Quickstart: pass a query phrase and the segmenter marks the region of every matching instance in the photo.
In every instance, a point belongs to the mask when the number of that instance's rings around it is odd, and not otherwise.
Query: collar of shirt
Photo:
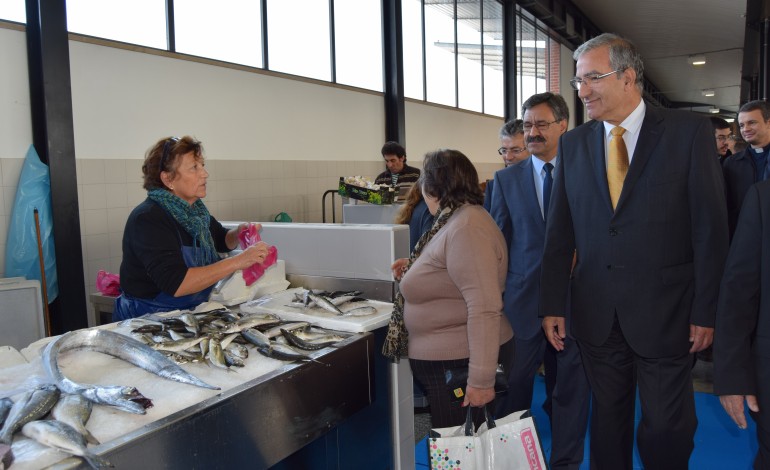
[[[646,104],[642,98],[639,104],[620,124],[626,131],[623,135],[629,157],[629,165],[632,160],[636,144],[638,140],[646,109]],[[605,135],[605,160],[607,156],[608,145],[612,136],[611,131],[615,126],[605,121],[604,123]]]

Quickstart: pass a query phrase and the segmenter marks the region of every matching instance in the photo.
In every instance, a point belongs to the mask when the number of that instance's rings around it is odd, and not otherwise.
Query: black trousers
[[[632,470],[634,413],[636,390],[638,386],[642,415],[637,431],[637,444],[644,469],[673,470],[687,469],[690,456],[694,447],[694,436],[697,425],[691,376],[692,354],[686,354],[673,357],[645,358],[635,354],[626,341],[616,318],[607,341],[599,347],[580,341],[583,364],[594,395],[591,417],[590,463],[593,470]]]
[[[468,366],[469,358],[441,361],[431,361],[410,359],[410,364],[414,378],[423,388],[426,392],[430,406],[431,424],[432,428],[440,428],[458,426],[465,422],[467,410],[461,406],[462,400],[452,402],[451,393],[445,382],[445,370]],[[513,339],[500,346],[499,357],[505,371],[512,366],[507,358],[513,357]],[[477,427],[485,420],[482,408],[473,409],[473,416],[474,422]],[[487,405],[489,411],[493,414],[495,405],[494,401]]]

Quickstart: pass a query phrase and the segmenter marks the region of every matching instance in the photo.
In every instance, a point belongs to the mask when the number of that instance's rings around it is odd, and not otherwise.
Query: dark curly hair
[[[147,190],[156,189],[167,189],[160,176],[162,171],[168,172],[172,178],[176,176],[176,171],[182,156],[192,151],[197,161],[203,161],[203,150],[201,142],[189,136],[184,136],[180,138],[176,137],[166,137],[161,139],[150,148],[146,154],[144,162],[142,166],[143,180],[143,188]]]
[[[482,205],[484,196],[479,183],[478,174],[474,166],[468,158],[460,151],[449,149],[440,149],[426,154],[423,161],[423,170],[418,182],[421,186],[423,193],[438,199],[439,203],[442,207],[469,204]]]

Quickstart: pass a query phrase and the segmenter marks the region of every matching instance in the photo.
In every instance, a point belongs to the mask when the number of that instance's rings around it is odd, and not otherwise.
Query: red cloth
[[[268,255],[262,263],[256,263],[249,267],[243,270],[243,277],[247,286],[251,286],[255,282],[263,275],[266,269],[276,263],[277,259],[277,248],[272,245],[268,247]],[[261,241],[261,238],[255,224],[251,223],[238,234],[240,249],[245,249]]]

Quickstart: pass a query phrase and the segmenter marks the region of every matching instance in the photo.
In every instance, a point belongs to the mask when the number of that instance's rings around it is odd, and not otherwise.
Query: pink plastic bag
[[[267,268],[276,263],[277,259],[277,248],[274,246],[268,246],[268,254],[263,263],[256,263],[249,267],[243,270],[243,277],[246,285],[250,286],[260,278],[261,278]],[[238,235],[241,249],[245,249],[261,241],[261,238],[255,224],[249,223]]]
[[[99,270],[97,274],[96,283],[97,288],[101,294],[108,296],[120,296],[120,283],[119,276],[116,274],[109,273],[103,270]]]

